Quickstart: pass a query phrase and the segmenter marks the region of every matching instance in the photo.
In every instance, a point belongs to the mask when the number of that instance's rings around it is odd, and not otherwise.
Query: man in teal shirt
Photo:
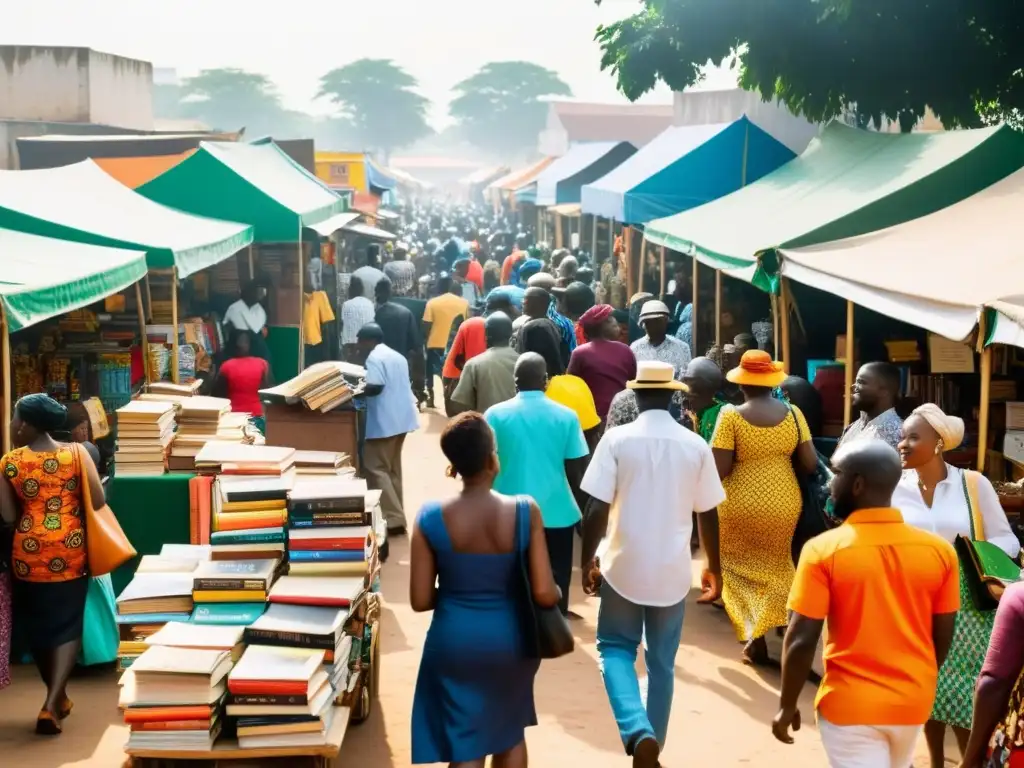
[[[501,494],[530,496],[537,502],[542,514],[553,574],[561,592],[561,611],[568,616],[569,587],[571,580],[575,527],[582,517],[577,500],[589,450],[576,413],[546,397],[547,363],[538,353],[528,352],[519,357],[514,370],[517,395],[513,399],[493,406],[486,411],[485,418],[495,434],[500,470],[493,488]]]

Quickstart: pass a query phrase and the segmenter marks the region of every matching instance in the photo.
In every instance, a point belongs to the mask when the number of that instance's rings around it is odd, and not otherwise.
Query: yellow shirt
[[[305,294],[303,323],[304,343],[310,345],[317,345],[323,342],[321,327],[323,323],[329,322],[335,319],[327,294],[323,291],[317,291],[310,294]]]
[[[467,300],[454,294],[449,293],[433,298],[427,302],[422,320],[427,323],[432,323],[427,341],[427,349],[445,349],[447,345],[451,328],[454,321],[458,316],[469,317],[469,304]]]
[[[582,378],[572,375],[559,375],[550,379],[546,392],[547,396],[554,401],[571,409],[576,413],[583,431],[587,431],[599,425],[601,420],[597,412],[593,396],[588,386]]]

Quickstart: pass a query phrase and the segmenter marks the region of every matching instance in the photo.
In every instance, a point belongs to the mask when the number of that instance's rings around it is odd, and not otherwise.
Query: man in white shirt
[[[266,311],[260,302],[260,285],[255,281],[250,281],[242,287],[240,299],[229,306],[224,315],[223,323],[239,331],[247,331],[251,334],[253,342],[253,353],[260,357],[267,359],[264,331],[267,321]]]
[[[675,379],[673,365],[657,361],[638,362],[637,379],[626,385],[637,393],[639,416],[634,422],[608,430],[597,447],[580,488],[592,497],[584,524],[582,561],[584,592],[601,596],[596,640],[605,684],[622,741],[636,768],[655,768],[666,738],[674,688],[674,663],[681,635],[686,597],[692,586],[690,543],[695,512],[708,561],[701,602],[713,602],[721,592],[716,506],[726,499],[710,447],[701,437],[680,425],[667,411],[675,391],[685,391],[685,385]],[[635,669],[637,649],[644,638],[649,690],[645,707]]]
[[[359,278],[363,287],[363,295],[370,300],[375,300],[377,283],[386,276],[380,268],[381,264],[380,257],[380,246],[373,244],[367,247],[364,265],[354,271],[353,276]]]

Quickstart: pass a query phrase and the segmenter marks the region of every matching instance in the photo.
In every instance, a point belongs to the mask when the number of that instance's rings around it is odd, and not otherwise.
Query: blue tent
[[[637,152],[636,147],[628,142],[589,142],[573,145],[566,154],[556,160],[536,178],[537,189],[536,204],[542,206],[571,203],[580,203],[582,187],[604,176]]]
[[[743,116],[733,123],[671,127],[605,176],[582,188],[582,212],[630,224],[639,224],[687,210],[731,193],[769,173],[795,157],[794,152]]]
[[[536,204],[537,194],[537,182],[531,182],[513,191],[516,204]]]
[[[397,186],[397,180],[384,171],[374,163],[367,154],[365,164],[366,177],[369,189],[380,196],[382,193],[395,190]]]

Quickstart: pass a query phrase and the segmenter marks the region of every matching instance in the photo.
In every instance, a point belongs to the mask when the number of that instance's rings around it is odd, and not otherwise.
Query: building
[[[819,132],[819,125],[793,114],[784,106],[775,101],[769,102],[763,101],[758,93],[737,88],[718,90],[695,90],[674,93],[673,124],[677,126],[692,125],[705,125],[730,123],[744,116],[799,155]]]
[[[547,123],[539,138],[538,150],[543,156],[563,156],[572,144],[582,142],[607,141],[626,141],[637,147],[643,146],[673,124],[674,107],[669,105],[603,104],[560,100],[550,102]]]

